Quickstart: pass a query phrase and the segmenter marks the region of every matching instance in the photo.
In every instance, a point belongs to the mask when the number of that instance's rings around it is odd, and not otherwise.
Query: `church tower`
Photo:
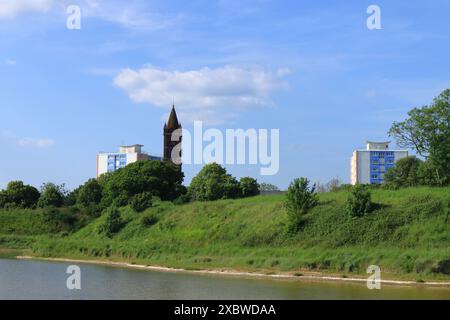
[[[181,144],[182,138],[181,133],[182,125],[178,122],[177,115],[173,104],[167,123],[165,123],[163,132],[164,136],[164,152],[163,159],[166,161],[171,160],[173,163],[175,159],[172,160],[172,150],[178,145],[179,150],[178,154],[180,158],[179,160],[181,166]],[[172,141],[172,135],[178,128],[179,130],[173,136],[176,141]]]

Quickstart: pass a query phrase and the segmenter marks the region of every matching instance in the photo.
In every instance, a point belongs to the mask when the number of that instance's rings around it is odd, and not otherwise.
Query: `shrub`
[[[153,204],[152,194],[149,192],[144,192],[139,194],[138,194],[133,197],[130,202],[131,208],[136,212],[141,212],[152,206]]]
[[[440,273],[448,275],[450,275],[450,259],[445,259],[438,261],[436,266],[434,267],[433,268],[433,272]]]
[[[189,203],[191,201],[192,195],[191,196],[190,192],[185,193],[187,194],[183,194],[181,195],[172,202],[176,205],[181,205],[187,203]]]
[[[143,215],[141,219],[141,224],[147,227],[149,227],[155,224],[159,221],[159,218],[153,213],[150,213]]]
[[[120,212],[116,207],[112,206],[107,209],[105,213],[106,217],[104,222],[98,226],[98,232],[105,235],[110,238],[121,229],[122,225],[121,217]]]
[[[315,185],[309,188],[309,180],[306,178],[297,178],[290,184],[286,194],[286,200],[285,205],[287,210],[289,221],[289,226],[288,224],[289,231],[295,232],[299,230],[302,222],[303,215],[307,213],[309,209],[317,205],[318,203],[317,195],[315,191]]]
[[[92,203],[87,206],[82,208],[82,212],[86,214],[86,216],[91,217],[99,217],[104,208],[99,204],[96,204]]]
[[[360,217],[366,214],[370,213],[373,208],[373,205],[371,201],[371,194],[369,190],[364,186],[358,184],[352,188],[351,193],[347,200],[347,210],[351,217]]]
[[[59,208],[48,206],[43,209],[43,218],[46,224],[50,226],[54,230],[52,231],[58,232],[65,231],[65,232],[74,230],[76,228],[79,217],[79,213],[80,213],[78,209],[74,207],[70,208]]]
[[[248,197],[255,196],[259,194],[260,194],[259,185],[256,179],[249,177],[242,177],[239,182],[240,196],[243,197]]]

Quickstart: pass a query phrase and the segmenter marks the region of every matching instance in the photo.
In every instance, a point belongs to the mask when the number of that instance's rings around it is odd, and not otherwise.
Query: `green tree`
[[[106,210],[105,215],[105,221],[101,224],[98,227],[98,232],[105,235],[110,238],[122,228],[122,221],[120,212],[117,207],[113,206],[111,206]]]
[[[237,180],[226,172],[226,169],[215,163],[211,163],[204,166],[196,176],[192,180],[189,189],[194,200],[205,201],[210,201],[220,199],[237,198],[239,195],[239,184]]]
[[[426,106],[419,108],[415,108],[408,112],[408,118],[401,122],[394,122],[389,131],[389,135],[395,138],[398,145],[402,147],[413,148],[420,155],[427,158],[435,169],[435,173],[441,185],[450,183],[450,88],[440,94],[433,102],[430,106]]]
[[[389,169],[384,176],[384,180],[387,185],[391,185],[397,188],[402,187],[409,187],[416,186],[421,184],[421,180],[419,174],[419,169],[423,162],[419,159],[413,156],[410,156],[399,160],[395,163],[394,167]]]
[[[0,192],[0,207],[10,206],[12,207],[27,208],[31,208],[35,207],[40,196],[40,194],[38,190],[32,186],[26,185],[21,181],[12,181],[8,183],[8,184],[6,189]]]
[[[259,185],[256,179],[249,177],[243,177],[239,180],[240,196],[243,197],[248,197],[255,196],[259,194],[260,194]]]
[[[310,181],[306,178],[296,178],[289,186],[286,194],[286,198],[285,205],[287,210],[289,222],[288,226],[288,230],[292,232],[297,232],[300,228],[302,224],[303,220],[303,216],[312,208],[318,204],[317,194],[315,190],[315,185],[309,187]]]
[[[45,183],[41,188],[41,193],[40,197],[38,201],[38,207],[44,208],[45,207],[61,207],[64,203],[65,193],[64,185],[57,185],[53,183]]]
[[[131,208],[136,212],[141,212],[147,209],[148,208],[152,207],[153,203],[153,195],[149,192],[144,192],[139,194],[138,194],[133,197],[130,202]]]
[[[359,184],[352,187],[350,195],[347,200],[347,210],[351,217],[361,217],[371,212],[373,208],[373,205],[371,199],[371,194],[367,187]]]
[[[83,207],[87,207],[93,204],[98,204],[101,202],[102,196],[102,188],[99,182],[95,179],[89,179],[88,181],[79,188],[77,196],[77,204],[81,205]]]
[[[127,205],[133,196],[145,192],[149,192],[163,200],[167,200],[172,201],[182,194],[186,193],[186,189],[182,184],[184,176],[179,167],[168,161],[141,160],[131,164],[110,174],[103,176],[98,180],[103,189],[103,194],[102,205],[106,207],[112,204],[119,206]]]

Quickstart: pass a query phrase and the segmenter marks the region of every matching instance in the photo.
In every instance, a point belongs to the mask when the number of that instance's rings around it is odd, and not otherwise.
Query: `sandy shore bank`
[[[329,276],[314,272],[315,273],[310,272],[299,275],[288,273],[283,273],[269,274],[257,272],[249,272],[234,270],[213,269],[209,270],[191,270],[180,268],[173,268],[161,266],[143,265],[120,262],[96,260],[90,260],[62,258],[45,258],[29,256],[17,256],[16,259],[27,260],[40,260],[58,262],[79,263],[101,265],[146,270],[152,271],[182,273],[218,275],[225,276],[240,277],[270,279],[281,279],[301,281],[308,281],[312,282],[317,281],[328,281],[339,282],[360,283],[364,284],[367,282],[367,278],[357,277],[347,277]],[[421,282],[402,280],[387,280],[381,280],[381,284],[407,286],[424,286],[447,287],[450,289],[450,282],[431,281]]]

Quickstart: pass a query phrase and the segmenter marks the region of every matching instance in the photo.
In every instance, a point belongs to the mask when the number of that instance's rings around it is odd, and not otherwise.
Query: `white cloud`
[[[43,148],[53,146],[55,143],[55,141],[51,139],[35,138],[22,138],[17,140],[17,144],[22,147],[28,147]]]
[[[15,144],[20,147],[44,148],[49,147],[55,145],[55,141],[53,139],[43,138],[31,138],[27,137],[25,138],[17,137],[17,135],[16,134],[12,132],[7,130],[3,130],[0,134],[0,138],[4,137],[7,142]]]
[[[10,59],[6,59],[5,62],[6,65],[11,66],[15,66],[17,64],[16,60]]]
[[[114,84],[125,91],[133,102],[140,103],[147,103],[153,106],[169,108],[174,97],[176,106],[187,113],[199,112],[199,116],[195,115],[199,119],[206,117],[212,118],[225,116],[230,117],[229,112],[256,107],[264,107],[273,105],[270,95],[275,91],[286,88],[288,84],[282,79],[289,71],[285,69],[281,69],[274,72],[270,72],[259,68],[243,68],[232,66],[226,66],[213,69],[209,68],[187,71],[169,71],[149,66],[145,66],[139,70],[124,69],[114,78]]]
[[[0,0],[0,17],[14,17],[19,14],[22,13],[38,12],[41,13],[47,12],[53,4],[53,0]]]

